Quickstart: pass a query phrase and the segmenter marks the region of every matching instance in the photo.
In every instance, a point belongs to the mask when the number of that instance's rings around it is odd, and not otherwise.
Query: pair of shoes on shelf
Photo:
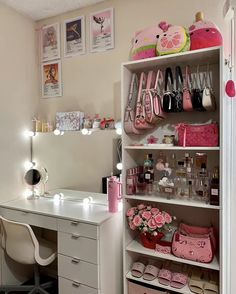
[[[144,280],[151,281],[157,278],[157,277],[162,266],[162,262],[160,261],[156,261],[156,262],[145,265],[143,262],[137,261],[138,262],[134,262],[132,266],[131,271],[132,276],[136,277],[137,278],[141,278],[141,276]]]
[[[189,270],[187,265],[169,261],[166,261],[162,268],[159,272],[158,277],[159,283],[164,285],[166,286],[170,286],[174,288],[180,289],[187,285],[188,279],[188,272]]]
[[[199,294],[218,294],[219,292],[219,276],[217,272],[216,271],[212,271],[204,270],[200,268],[193,268],[191,275],[191,277],[189,283],[189,287],[192,292]]]

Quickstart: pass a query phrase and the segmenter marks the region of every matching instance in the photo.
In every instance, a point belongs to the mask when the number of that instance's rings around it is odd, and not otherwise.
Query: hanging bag
[[[171,113],[169,112],[173,112],[174,92],[173,94],[173,90],[174,84],[173,78],[172,71],[170,67],[167,67],[165,73],[165,86],[164,91],[163,100],[162,104],[164,112]]]
[[[127,105],[125,109],[124,120],[124,129],[127,134],[142,134],[143,132],[144,131],[135,128],[135,123],[134,125],[135,119],[135,113],[136,101],[138,93],[138,76],[134,73],[133,72],[131,79],[130,87],[129,92],[128,100],[127,101]]]
[[[159,80],[163,80],[163,78],[161,70],[157,70],[159,71],[156,73],[152,71],[148,71],[147,86],[144,96],[144,101],[146,117],[146,121],[149,123],[154,124],[165,118],[165,114],[163,111],[161,101],[161,96],[159,84]]]
[[[208,111],[214,111],[216,108],[215,96],[214,95],[212,85],[212,81],[211,76],[209,70],[209,65],[207,65],[207,70],[205,74],[204,75],[205,86],[204,87],[202,97],[202,104],[205,110]]]
[[[173,92],[174,96],[172,108],[173,108],[173,112],[182,112],[183,110],[183,79],[182,72],[180,66],[176,66],[175,71],[175,89]]]
[[[190,68],[189,66],[186,66],[185,71],[185,75],[183,91],[183,110],[187,112],[193,111],[192,98],[192,92],[191,94],[192,88],[192,82]]]
[[[199,66],[197,66],[197,72],[193,75],[194,79],[194,87],[192,91],[192,101],[193,109],[197,111],[205,111],[205,107],[204,109],[202,102],[203,90],[203,82],[200,76],[199,70]]]
[[[146,75],[143,71],[140,76],[139,85],[138,95],[137,99],[135,117],[135,128],[141,130],[145,130],[153,128],[153,125],[148,123],[146,120],[145,110],[144,103],[143,95],[145,94],[145,90],[147,82]]]

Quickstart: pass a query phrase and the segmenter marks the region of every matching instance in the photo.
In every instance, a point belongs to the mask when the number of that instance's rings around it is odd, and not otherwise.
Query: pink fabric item
[[[190,112],[188,111],[193,111],[192,99],[191,94],[190,86],[191,80],[191,75],[189,66],[186,66],[185,75],[183,91],[183,107],[184,111]]]
[[[172,279],[170,285],[171,287],[179,289],[183,288],[187,284],[188,278],[187,274],[181,273],[173,273],[172,275]]]
[[[177,257],[204,263],[208,263],[212,261],[216,248],[216,243],[213,228],[206,228],[190,226],[183,224],[181,224],[179,228],[175,233],[173,237],[172,246],[172,253]]]
[[[158,277],[159,283],[164,285],[169,286],[172,278],[172,274],[170,270],[164,268],[160,270]]]
[[[191,44],[190,50],[193,50],[205,48],[217,46],[221,46],[223,43],[222,35],[216,25],[212,22],[203,20],[204,21],[198,21],[189,27],[189,29]]]
[[[236,93],[235,86],[235,82],[232,80],[228,80],[226,84],[225,89],[227,95],[232,98],[235,97]]]
[[[206,124],[200,125],[194,125],[181,123],[175,127],[178,135],[178,146],[200,146],[213,147],[218,146],[219,142],[219,134],[218,125],[215,123]]]

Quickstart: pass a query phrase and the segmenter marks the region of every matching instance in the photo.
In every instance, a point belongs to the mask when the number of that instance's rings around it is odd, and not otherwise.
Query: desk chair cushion
[[[1,217],[1,221],[3,229],[4,238],[1,239],[6,243],[3,246],[7,254],[14,260],[20,263],[25,264],[33,264],[37,263],[42,266],[48,265],[54,261],[56,257],[56,250],[55,245],[51,242],[47,241],[43,239],[37,239],[31,227],[27,224],[11,221]]]

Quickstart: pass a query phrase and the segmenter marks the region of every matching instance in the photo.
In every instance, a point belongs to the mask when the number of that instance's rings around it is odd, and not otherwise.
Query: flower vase
[[[158,232],[156,236],[154,236],[154,235],[147,232],[148,233],[141,233],[140,235],[140,239],[143,246],[150,249],[156,249],[156,245],[158,241],[162,239],[164,235],[162,232]]]

